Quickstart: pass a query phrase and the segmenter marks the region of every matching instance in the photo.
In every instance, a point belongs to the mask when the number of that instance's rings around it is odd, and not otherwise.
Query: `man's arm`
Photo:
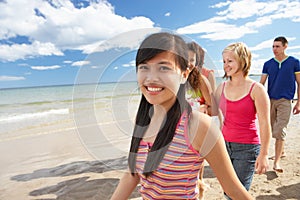
[[[262,74],[261,77],[260,82],[263,86],[264,85],[267,79],[268,75],[266,74]]]
[[[299,72],[295,74],[296,78],[297,88],[297,101],[293,109],[293,114],[299,114],[300,112],[300,72]]]

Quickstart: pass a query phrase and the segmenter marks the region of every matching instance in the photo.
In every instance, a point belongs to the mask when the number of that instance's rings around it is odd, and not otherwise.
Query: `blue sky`
[[[251,73],[260,73],[264,62],[273,56],[271,48],[274,37],[281,35],[286,36],[289,41],[288,54],[300,58],[300,0],[273,0],[260,1],[250,0],[232,1],[212,0],[208,1],[192,0],[128,0],[124,1],[116,0],[103,1],[99,0],[39,0],[31,1],[9,0],[0,0],[0,88],[25,87],[70,84],[97,81],[111,81],[130,80],[134,79],[134,58],[136,49],[148,30],[154,30],[158,31],[166,29],[174,31],[198,42],[206,51],[212,63],[205,63],[214,70],[218,76],[223,76],[221,51],[231,42],[245,42],[251,49],[253,57]]]

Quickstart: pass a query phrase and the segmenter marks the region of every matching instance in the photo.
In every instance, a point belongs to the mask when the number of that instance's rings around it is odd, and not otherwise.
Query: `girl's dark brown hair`
[[[204,81],[201,76],[201,70],[203,66],[204,62],[204,58],[205,52],[201,47],[200,45],[193,41],[194,42],[187,43],[188,49],[188,50],[193,52],[195,55],[196,59],[195,66],[190,66],[192,69],[190,73],[188,78],[188,82],[193,90],[195,91],[199,91],[202,84],[205,84]]]
[[[181,84],[178,92],[176,101],[167,113],[164,122],[161,126],[159,131],[149,153],[144,166],[144,170],[143,174],[147,177],[157,168],[164,156],[174,136],[177,124],[184,110],[188,110],[188,117],[191,112],[191,107],[185,97],[185,85]],[[141,43],[136,56],[136,66],[146,62],[153,58],[157,55],[165,51],[172,52],[175,56],[175,61],[180,67],[182,71],[186,71],[188,67],[188,51],[186,43],[180,36],[165,32],[156,33],[149,36]],[[150,123],[153,109],[153,105],[149,103],[143,95],[142,95],[139,107],[137,112],[134,130],[131,142],[130,152],[128,158],[129,168],[132,174],[136,173],[136,158],[140,142],[142,139]]]
[[[205,52],[201,46],[196,43],[197,42],[191,41],[193,42],[187,43],[189,51],[191,51],[195,53],[196,57],[196,59],[195,66],[199,68],[200,71],[204,63],[204,60]]]

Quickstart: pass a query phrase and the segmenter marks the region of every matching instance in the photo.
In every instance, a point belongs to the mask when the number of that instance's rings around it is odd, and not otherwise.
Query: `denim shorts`
[[[256,158],[257,158],[260,151],[260,144],[245,144],[229,142],[225,142],[227,150],[235,171],[239,179],[246,189],[249,190],[254,175]]]

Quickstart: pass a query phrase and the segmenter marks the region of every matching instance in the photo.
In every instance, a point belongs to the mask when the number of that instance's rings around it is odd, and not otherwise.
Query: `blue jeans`
[[[258,144],[245,144],[230,142],[226,142],[225,141],[227,150],[235,171],[239,179],[246,189],[247,190],[249,190],[254,175],[256,158],[257,158],[260,151],[260,145]],[[225,195],[227,199],[231,199],[230,198]]]

